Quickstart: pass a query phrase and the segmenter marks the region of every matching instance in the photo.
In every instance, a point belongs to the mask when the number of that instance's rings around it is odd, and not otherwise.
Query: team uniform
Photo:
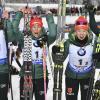
[[[48,46],[55,41],[56,33],[55,31],[52,31],[52,28],[57,26],[53,23],[52,22],[51,18],[52,20],[53,18],[51,14],[48,14],[46,17],[48,23],[49,29],[49,34],[46,33],[44,28],[43,26],[42,19],[37,17],[32,18],[29,23],[31,31],[33,29],[34,31],[34,28],[37,28],[37,26],[33,28],[34,24],[37,23],[39,24],[36,24],[40,26],[39,27],[42,27],[42,30],[39,37],[35,37],[34,35],[30,35],[32,36],[32,72],[33,88],[33,92],[35,95],[35,99],[38,100],[43,100],[45,99],[44,92],[44,79],[43,64],[43,46],[42,42],[44,42],[44,37],[46,40],[47,46]],[[20,73],[21,78],[20,83],[20,100],[24,100],[23,91],[24,75],[25,74],[24,70],[24,66],[22,66]],[[22,19],[23,14],[21,12],[17,12],[16,17],[17,21],[16,19],[14,23],[18,23],[14,25],[16,25],[16,27],[18,27],[21,17]],[[46,88],[48,87],[48,71],[45,73],[47,73],[46,76],[46,83],[47,87]],[[32,34],[32,33],[30,30],[29,32]],[[20,39],[23,41],[23,38]],[[20,46],[23,47],[23,45]],[[23,44],[22,42],[21,44]],[[47,52],[46,53],[47,55]]]
[[[82,17],[79,17],[76,22],[75,25],[74,31],[73,29],[70,33],[69,32],[68,38],[64,44],[64,49],[65,49],[64,51],[65,59],[67,55],[69,55],[69,59],[68,63],[66,67],[65,74],[65,81],[66,87],[65,91],[66,95],[66,100],[77,100],[78,93],[79,87],[80,84],[81,94],[81,100],[87,100],[89,94],[90,96],[92,85],[93,87],[93,84],[91,80],[95,79],[94,78],[92,74],[93,74],[94,68],[93,58],[92,56],[94,52],[95,42],[96,39],[95,34],[94,36],[91,30],[89,30],[89,29],[86,23],[87,23],[86,19]],[[74,32],[80,29],[87,30],[89,32],[88,35],[89,36],[86,36],[84,40],[81,40],[76,37]]]
[[[9,72],[10,74],[9,70],[9,66],[8,62],[9,64],[8,59],[9,59],[8,54],[9,53],[8,48],[7,46],[9,42],[12,42],[15,38],[15,37],[13,33],[13,29],[12,31],[10,30],[13,26],[9,19],[8,20],[4,20],[3,22],[3,18],[0,23],[0,100],[8,100],[7,93],[8,95],[8,87],[9,89],[8,85],[10,81],[9,78]],[[6,27],[7,31],[5,32],[4,28],[5,29]]]

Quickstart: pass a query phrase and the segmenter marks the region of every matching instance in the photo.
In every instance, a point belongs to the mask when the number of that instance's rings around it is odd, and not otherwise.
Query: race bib
[[[83,47],[79,47],[72,44],[71,44],[69,48],[69,60],[70,68],[76,72],[85,72],[91,69],[92,61],[92,57],[93,49],[92,45],[90,45]]]

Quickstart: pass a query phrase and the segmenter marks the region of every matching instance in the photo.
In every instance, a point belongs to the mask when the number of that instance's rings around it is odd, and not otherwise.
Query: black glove
[[[41,40],[37,40],[37,46],[42,48],[43,46],[43,41]]]
[[[58,53],[60,52],[60,47],[55,45],[52,47],[52,53],[55,53],[53,54]]]
[[[91,13],[95,13],[96,12],[96,8],[94,8],[94,5],[89,5],[88,3],[87,8],[88,12]]]
[[[11,43],[15,46],[17,46],[17,41],[15,40]]]
[[[48,38],[47,40],[47,35],[43,35],[43,37],[41,37],[38,41],[37,39],[37,43],[38,47],[43,47],[43,44],[47,42]]]
[[[100,52],[98,53],[93,54],[93,59],[97,59],[100,60]]]

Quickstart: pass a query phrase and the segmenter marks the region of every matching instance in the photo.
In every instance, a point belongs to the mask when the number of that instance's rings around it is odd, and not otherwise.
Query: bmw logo
[[[86,54],[86,50],[82,48],[81,47],[77,53],[79,56],[84,56]]]

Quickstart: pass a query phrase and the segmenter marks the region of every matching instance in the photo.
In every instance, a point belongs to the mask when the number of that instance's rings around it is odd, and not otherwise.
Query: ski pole
[[[47,100],[46,95],[46,44],[44,42],[43,47],[43,66],[44,78],[44,92],[45,100]]]

